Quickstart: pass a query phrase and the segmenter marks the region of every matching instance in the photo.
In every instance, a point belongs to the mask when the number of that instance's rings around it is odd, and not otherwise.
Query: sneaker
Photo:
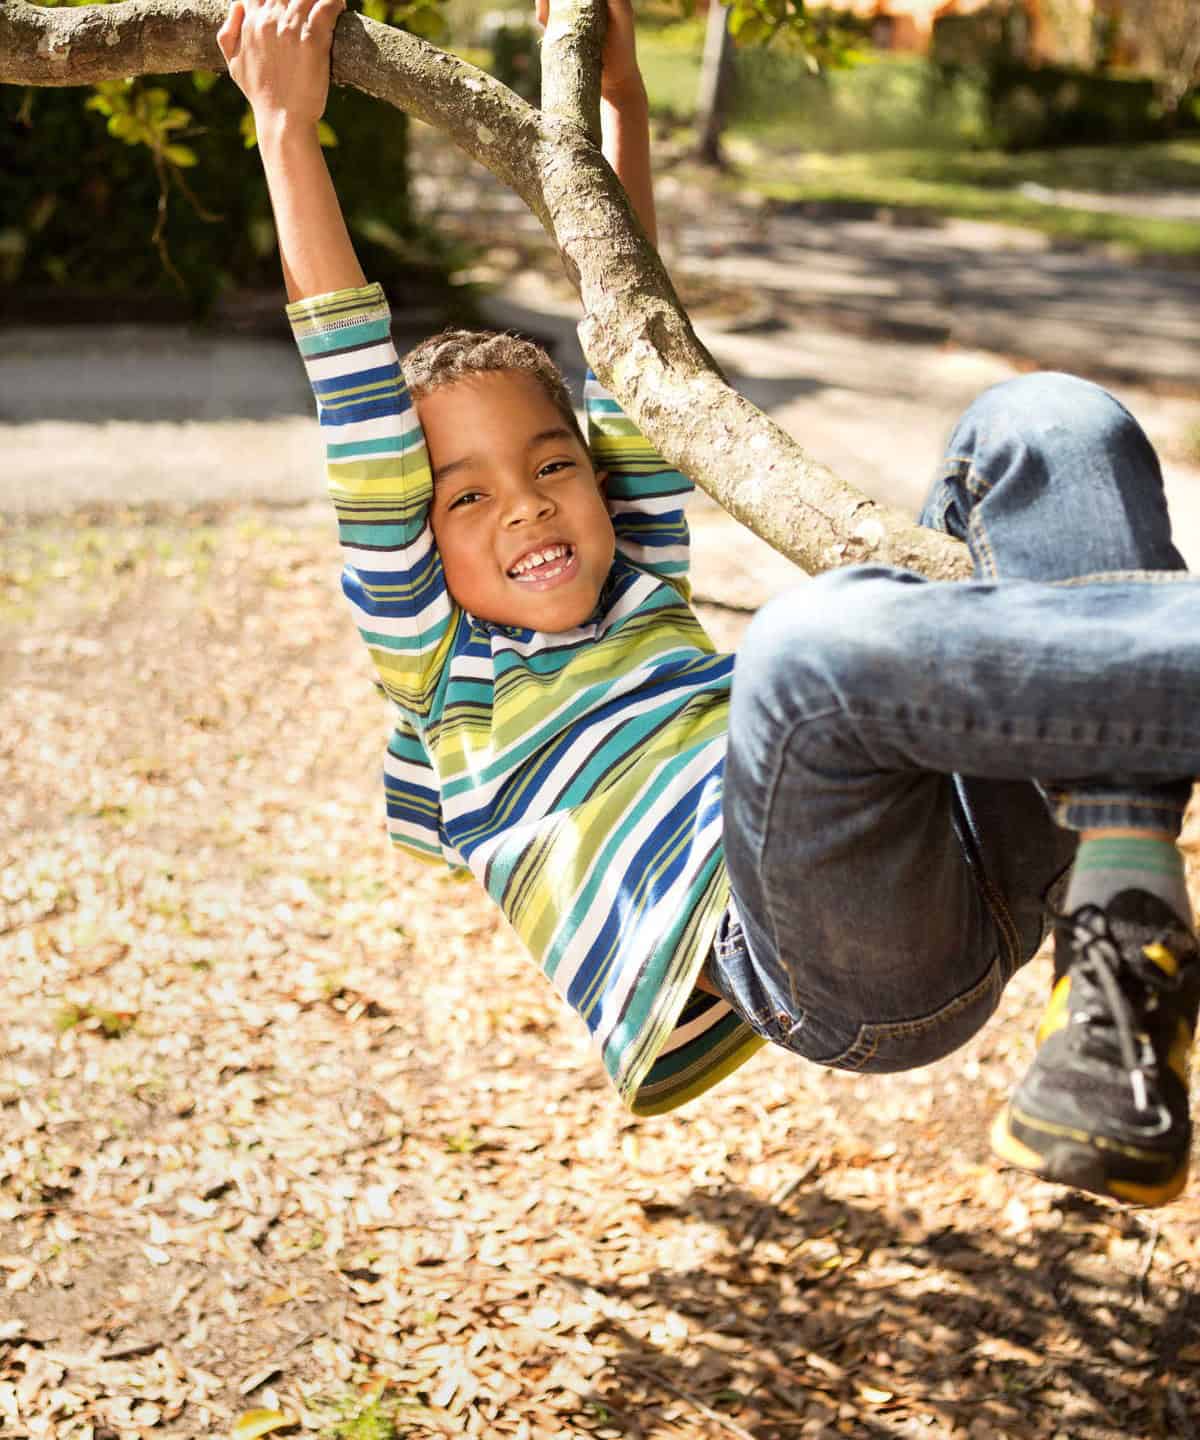
[[[991,1147],[1002,1160],[1051,1180],[1124,1201],[1150,1205],[1163,1204],[1177,1196],[1186,1184],[1191,1138],[1188,1092],[1189,1053],[1200,1002],[1200,954],[1195,937],[1159,897],[1132,888],[1115,895],[1104,908],[1089,904],[1055,920],[1055,987],[1037,1034],[1037,1057],[992,1128]]]

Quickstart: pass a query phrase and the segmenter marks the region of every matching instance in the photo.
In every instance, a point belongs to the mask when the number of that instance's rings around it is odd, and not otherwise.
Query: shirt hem
[[[694,990],[696,981],[711,950],[730,899],[730,887],[722,864],[717,900],[703,924],[700,936],[684,974],[646,1021],[662,1034],[664,1040],[650,1052],[640,1057],[635,1067],[625,1074],[616,1078],[616,1087],[623,1105],[634,1115],[664,1113],[695,1098],[744,1063],[759,1046],[750,1044],[739,1046],[732,1055],[728,1053],[690,1081],[684,1081],[678,1090],[674,1088],[639,1101],[639,1092]]]

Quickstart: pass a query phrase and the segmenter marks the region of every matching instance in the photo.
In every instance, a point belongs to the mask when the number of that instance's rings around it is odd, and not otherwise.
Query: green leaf
[[[117,114],[111,116],[107,127],[110,134],[128,144],[133,145],[138,143],[145,138],[144,127],[138,119],[130,114]]]
[[[274,224],[269,218],[259,217],[250,221],[248,227],[248,234],[255,254],[260,258],[265,258],[273,253],[276,247],[276,232]]]
[[[241,119],[239,127],[245,148],[249,149],[255,147],[257,143],[257,136],[255,118],[252,110],[247,108]]]
[[[767,37],[771,28],[762,18],[747,11],[743,10],[734,13],[730,23],[730,31],[739,44],[755,44]]]
[[[448,27],[442,13],[432,5],[413,6],[402,14],[403,25],[407,30],[421,38],[433,41],[445,38],[448,33]]]
[[[198,70],[191,73],[192,84],[198,92],[202,94],[212,89],[220,77],[217,72],[206,70]]]
[[[163,155],[170,162],[182,168],[190,167],[197,164],[197,157],[194,151],[188,146],[173,144],[164,148]]]
[[[335,130],[323,119],[318,122],[318,138],[321,145],[327,148],[334,148],[338,146],[338,139]]]

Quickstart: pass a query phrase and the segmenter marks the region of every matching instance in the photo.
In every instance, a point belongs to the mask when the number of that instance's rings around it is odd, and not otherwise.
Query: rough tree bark
[[[736,518],[812,574],[863,559],[900,565],[936,578],[958,578],[970,573],[964,547],[871,500],[807,457],[796,441],[729,387],[693,331],[656,253],[646,240],[618,183],[597,149],[601,0],[568,0],[560,4],[543,46],[544,110],[532,109],[494,78],[415,37],[347,12],[339,21],[333,53],[333,82],[353,86],[437,127],[517,193],[549,232],[584,306],[579,335],[588,360],[653,444]],[[42,86],[81,85],[133,75],[224,68],[214,36],[225,14],[224,0],[133,0],[89,8],[39,8],[18,0],[0,0],[0,83]]]

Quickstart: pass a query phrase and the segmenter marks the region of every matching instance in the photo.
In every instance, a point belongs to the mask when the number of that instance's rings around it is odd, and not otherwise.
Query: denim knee
[[[1112,395],[1090,382],[1066,374],[1047,372],[1020,376],[988,389],[968,408],[952,434],[944,465],[921,516],[922,522],[967,541],[979,576],[1057,580],[1111,573],[1183,568],[1183,561],[1173,543],[1158,457],[1137,421]]]
[[[923,577],[901,569],[879,565],[859,565],[826,572],[798,588],[773,598],[754,616],[740,644],[734,682],[731,728],[736,731],[743,720],[768,718],[775,725],[788,726],[855,709],[855,699],[887,692],[886,675],[896,667],[909,676],[917,660],[908,650],[892,607],[908,594],[910,587],[929,583]]]
[[[1139,423],[1116,398],[1097,384],[1067,373],[1049,371],[1026,374],[999,383],[984,391],[964,414],[958,428],[961,432],[982,425],[993,443],[1008,436],[1035,449],[1047,439],[1065,430],[1088,437],[1105,448],[1147,444]]]

